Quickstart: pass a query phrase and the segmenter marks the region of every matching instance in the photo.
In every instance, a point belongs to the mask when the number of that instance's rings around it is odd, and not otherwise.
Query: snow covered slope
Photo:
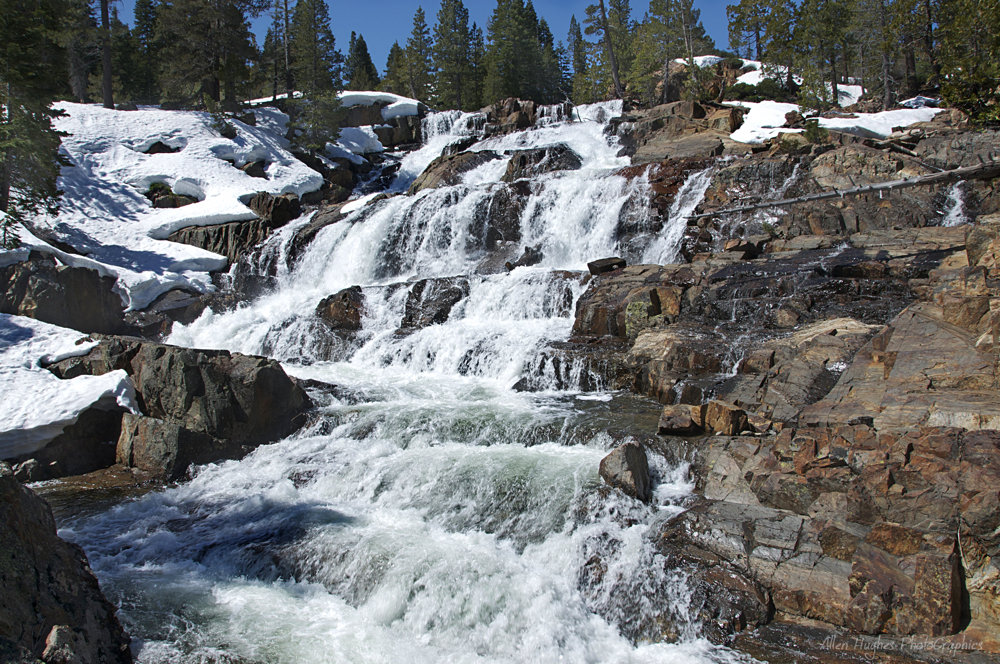
[[[62,103],[58,106],[69,115],[55,123],[58,129],[69,133],[63,139],[63,151],[74,165],[64,168],[58,184],[64,193],[58,217],[38,217],[35,224],[102,266],[106,273],[118,277],[125,304],[132,309],[141,309],[167,290],[179,286],[201,290],[212,289],[206,273],[225,266],[225,259],[213,253],[163,240],[179,228],[253,219],[255,214],[244,204],[256,191],[303,194],[320,188],[323,178],[293,157],[281,133],[288,117],[274,109],[256,109],[261,125],[254,127],[232,120],[238,134],[233,140],[222,137],[214,127],[209,113],[150,109],[129,112],[110,110],[91,105]],[[143,194],[154,183],[166,183],[177,193],[198,198],[200,202],[175,209],[154,209]],[[253,178],[237,168],[258,159],[266,162],[267,179]],[[144,154],[157,141],[179,151],[172,153]],[[27,237],[27,244],[45,250],[44,244]]]
[[[109,409],[118,406],[138,413],[132,381],[122,369],[99,376],[81,376],[66,380],[59,379],[40,365],[69,357],[84,355],[98,344],[79,332],[43,323],[30,318],[0,314],[0,381],[4,394],[0,402],[0,458],[9,459],[36,451],[61,433],[65,427],[75,422],[81,413],[91,407]]]

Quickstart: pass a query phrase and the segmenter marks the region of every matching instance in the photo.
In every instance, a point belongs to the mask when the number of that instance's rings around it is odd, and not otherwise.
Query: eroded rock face
[[[179,480],[191,465],[209,463],[227,459],[241,458],[253,448],[230,441],[222,440],[189,429],[175,422],[127,413],[123,419],[120,436],[116,450],[116,463],[144,472],[153,477],[167,481]]]
[[[469,294],[470,287],[468,280],[461,278],[436,278],[418,281],[411,288],[405,304],[405,312],[400,325],[401,329],[416,330],[432,325],[444,323],[448,318],[454,306]]]
[[[259,192],[252,197],[247,205],[271,229],[279,228],[301,215],[301,204],[296,194],[286,194],[279,196],[274,196],[266,192]]]
[[[0,549],[4,553],[0,568],[0,649],[15,658],[52,664],[75,662],[82,664],[126,664],[132,662],[129,640],[115,614],[117,609],[104,598],[82,548],[59,539],[49,505],[32,491],[19,485],[9,466],[0,461]]]
[[[101,276],[94,270],[57,265],[53,258],[33,251],[27,260],[0,268],[0,313],[25,316],[55,325],[87,333],[122,334],[129,329],[125,322],[121,297],[115,291],[115,279]]]
[[[270,220],[256,219],[254,220],[233,222],[208,226],[190,227],[176,231],[169,236],[169,240],[194,246],[225,256],[231,265],[236,262],[253,247],[265,241],[273,231]]]
[[[364,295],[360,286],[352,286],[326,298],[317,305],[317,315],[335,330],[356,331],[361,329],[365,304]]]

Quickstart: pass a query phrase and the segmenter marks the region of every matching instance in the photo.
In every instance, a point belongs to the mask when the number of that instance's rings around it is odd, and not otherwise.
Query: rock
[[[705,414],[705,428],[710,431],[729,436],[748,430],[748,422],[746,413],[741,409],[733,404],[713,399],[706,407]]]
[[[225,256],[230,264],[234,264],[252,248],[262,243],[270,236],[273,227],[270,220],[255,219],[207,226],[197,226],[180,229],[168,236],[169,240],[201,248]]]
[[[225,351],[187,349],[128,338],[111,337],[104,340],[87,355],[59,361],[48,368],[61,379],[86,374],[99,375],[115,369],[124,369],[133,380],[140,409],[147,416],[175,423],[188,429],[234,445],[253,447],[277,440],[291,434],[304,423],[306,410],[311,405],[303,390],[287,376],[277,361]]]
[[[361,329],[365,306],[364,294],[359,286],[352,286],[326,298],[317,305],[316,314],[335,330],[356,331]]]
[[[588,263],[588,268],[591,274],[596,276],[608,272],[625,268],[626,264],[625,260],[617,257],[598,260]]]
[[[651,497],[650,488],[649,469],[645,451],[638,443],[626,443],[613,451],[601,461],[599,471],[601,476],[610,486],[620,489],[627,494],[647,503]]]
[[[173,481],[182,478],[190,466],[223,460],[242,458],[250,449],[241,445],[216,439],[205,434],[192,431],[176,423],[129,413],[125,415],[121,427],[121,432],[116,448],[116,463],[148,473],[150,478],[166,481]]]
[[[48,504],[33,492],[19,485],[8,465],[0,463],[0,546],[4,559],[0,572],[0,651],[19,651],[30,662],[39,654],[44,662],[79,662],[83,664],[126,664],[132,662],[129,640],[115,614],[117,609],[104,598],[82,548],[59,539],[56,533],[56,525]]]
[[[235,117],[235,119],[249,126],[256,126],[257,124],[256,114],[252,111],[248,111],[242,114]]]
[[[240,169],[249,176],[252,177],[264,179],[268,179],[266,172],[267,163],[263,160],[256,160],[258,161],[249,162]]]
[[[405,312],[400,324],[401,328],[411,330],[421,329],[430,325],[445,323],[454,306],[469,294],[469,282],[463,278],[435,278],[421,280],[415,283],[410,290],[405,306]]]
[[[517,151],[512,155],[502,181],[512,182],[518,179],[535,177],[541,174],[561,170],[579,170],[582,166],[582,160],[572,149],[565,145],[557,145],[549,147],[530,150]]]
[[[28,458],[7,459],[10,464],[18,464],[15,469],[20,481],[39,481],[88,473],[114,464],[114,447],[121,430],[123,412],[119,410],[106,411],[96,408],[89,408],[81,413],[76,422],[65,427],[62,432],[42,448],[31,453]]]
[[[246,286],[241,283],[242,279],[237,272],[231,291],[224,291],[208,294],[195,293],[179,289],[175,289],[163,294],[141,311],[133,311],[126,313],[126,322],[138,331],[145,339],[158,340],[168,336],[175,322],[188,325],[201,316],[209,308],[216,314],[233,309],[245,295]]]
[[[88,333],[119,334],[128,330],[124,317],[122,299],[115,290],[116,280],[110,277],[102,277],[95,270],[57,265],[54,258],[32,251],[27,260],[0,268],[0,313],[25,316],[48,323]]]
[[[160,141],[155,141],[150,147],[145,150],[144,154],[152,155],[159,154],[166,154],[179,152],[181,148],[171,147]]]
[[[360,127],[378,125],[382,125],[385,121],[382,115],[382,109],[386,104],[382,102],[376,102],[373,104],[358,104],[346,108],[346,118],[340,122],[340,127]]]
[[[286,194],[276,197],[266,192],[259,192],[250,199],[248,207],[273,230],[279,228],[301,215],[301,207],[298,197],[294,194]]]
[[[442,155],[430,163],[410,187],[407,193],[413,195],[427,188],[434,188],[458,184],[463,174],[476,168],[490,161],[501,158],[494,152],[488,151],[480,152],[464,152],[454,155]]]
[[[691,435],[701,431],[704,423],[704,406],[684,405],[665,405],[659,420],[657,433],[661,435]]]
[[[504,265],[508,272],[518,267],[525,267],[535,265],[542,262],[544,257],[541,249],[541,245],[534,247],[525,247],[524,251],[520,258],[514,262],[508,262]]]

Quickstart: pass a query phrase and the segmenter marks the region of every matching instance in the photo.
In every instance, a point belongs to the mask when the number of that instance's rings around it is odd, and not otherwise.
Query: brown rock
[[[349,331],[356,331],[362,328],[362,319],[365,309],[365,299],[362,290],[359,286],[352,286],[326,298],[317,305],[316,315],[328,323],[333,329]]]
[[[748,422],[746,413],[736,405],[718,400],[713,400],[706,406],[705,421],[706,430],[730,436],[748,430]]]
[[[659,435],[690,435],[702,429],[704,406],[681,405],[665,405],[659,420],[658,431]]]

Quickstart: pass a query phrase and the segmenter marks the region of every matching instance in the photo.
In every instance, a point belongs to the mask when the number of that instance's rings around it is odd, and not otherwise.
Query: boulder
[[[501,180],[507,182],[512,182],[518,179],[535,177],[541,174],[561,170],[579,170],[582,166],[582,160],[572,149],[565,145],[557,145],[549,147],[530,150],[516,151],[511,157],[506,171]]]
[[[242,458],[250,449],[236,443],[216,439],[203,433],[193,431],[175,422],[128,413],[123,418],[120,437],[116,447],[116,463],[142,471],[151,478],[166,481],[173,481],[182,478],[190,466],[223,460]]]
[[[488,151],[481,152],[463,152],[453,155],[442,155],[431,162],[409,188],[408,194],[413,195],[427,188],[435,188],[459,184],[462,175],[490,161],[501,158],[496,152]]]
[[[249,162],[240,169],[249,176],[262,179],[267,179],[266,169],[267,163],[263,160],[256,160],[258,161]]]
[[[678,404],[680,405],[669,405],[664,407],[658,423],[658,435],[691,435],[701,431],[704,424],[704,406],[696,405]]]
[[[297,195],[291,193],[275,196],[266,192],[259,192],[250,199],[247,205],[262,220],[272,229],[279,228],[301,215],[301,205]]]
[[[430,325],[445,323],[454,306],[469,294],[469,282],[463,278],[435,278],[420,280],[413,285],[406,300],[404,315],[400,324],[401,328],[409,330],[421,329]]]
[[[17,463],[18,479],[22,481],[40,481],[74,475],[80,475],[111,466],[115,463],[115,443],[120,435],[123,413],[119,410],[102,410],[98,408],[89,408],[81,413],[75,422],[65,427],[62,432],[42,448],[20,458],[6,460],[13,465]]]
[[[109,277],[102,277],[95,270],[57,265],[53,257],[31,251],[28,260],[0,268],[0,313],[30,317],[44,322],[88,333],[119,334],[127,331],[121,298],[115,290],[116,279]]]
[[[174,423],[190,430],[230,444],[252,448],[290,435],[304,423],[306,410],[311,405],[304,391],[287,376],[277,361],[225,351],[189,349],[119,337],[106,338],[86,356],[65,359],[48,367],[61,379],[85,374],[98,375],[117,369],[124,369],[135,383],[137,401],[144,415]]]
[[[718,400],[713,400],[707,404],[705,412],[705,426],[706,430],[729,436],[748,430],[749,425],[746,413],[736,405]]]
[[[505,262],[505,268],[509,272],[518,267],[535,265],[542,262],[544,258],[543,254],[541,250],[541,245],[534,247],[525,247],[524,251],[520,257],[514,262]]]
[[[648,463],[645,451],[638,443],[626,443],[613,451],[600,462],[599,473],[606,483],[644,502],[648,502],[651,497],[651,490]]]
[[[0,548],[3,552],[3,563],[0,567],[0,651],[16,661],[40,661],[50,664],[77,662],[81,664],[127,664],[133,662],[129,646],[130,641],[117,618],[116,609],[103,595],[82,548],[58,538],[53,514],[47,503],[30,490],[19,485],[9,466],[0,462]]]
[[[333,330],[356,331],[361,330],[365,306],[364,294],[359,286],[352,286],[326,298],[317,305],[316,314],[328,324]]]
[[[588,263],[588,268],[591,274],[596,276],[602,274],[625,268],[627,263],[624,259],[617,257],[612,257],[593,261]]]

